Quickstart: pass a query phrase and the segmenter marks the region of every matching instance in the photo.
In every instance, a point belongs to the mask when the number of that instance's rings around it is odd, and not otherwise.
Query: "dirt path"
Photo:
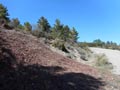
[[[110,63],[112,63],[113,67],[114,67],[113,72],[114,73],[120,75],[120,51],[116,50],[105,49],[99,48],[92,48],[94,47],[90,48],[94,53],[98,54],[102,54],[102,53],[106,55]]]

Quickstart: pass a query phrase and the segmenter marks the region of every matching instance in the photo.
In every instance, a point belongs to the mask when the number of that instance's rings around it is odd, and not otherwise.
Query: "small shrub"
[[[96,55],[96,60],[95,65],[99,67],[102,67],[108,69],[113,69],[113,68],[112,64],[108,62],[108,59],[105,54],[101,54],[103,55]]]
[[[69,53],[65,46],[65,42],[62,40],[57,39],[52,43],[52,47],[53,46],[67,53]]]
[[[106,56],[103,54],[101,55],[96,55],[96,66],[106,66],[104,65],[108,64],[108,60]]]

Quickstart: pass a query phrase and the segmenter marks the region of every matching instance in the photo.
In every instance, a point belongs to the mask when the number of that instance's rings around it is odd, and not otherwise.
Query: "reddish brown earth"
[[[70,59],[51,51],[44,43],[36,38],[30,35],[27,35],[13,30],[9,31],[5,30],[0,32],[0,90],[104,90],[103,88],[105,84],[102,79],[99,78],[99,74],[97,70],[92,67],[78,63],[73,60]]]

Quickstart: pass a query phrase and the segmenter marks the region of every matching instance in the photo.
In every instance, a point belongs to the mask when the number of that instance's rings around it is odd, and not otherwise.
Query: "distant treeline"
[[[113,49],[114,50],[115,49],[120,50],[120,45],[119,45],[116,43],[112,41],[109,41],[105,42],[99,39],[97,39],[92,42],[79,42],[79,46],[84,47],[86,46],[91,47],[97,47],[109,49]]]

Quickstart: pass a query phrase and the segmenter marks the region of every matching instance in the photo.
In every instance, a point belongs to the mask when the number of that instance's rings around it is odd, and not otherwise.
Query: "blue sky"
[[[56,18],[60,19],[63,24],[66,24],[70,26],[71,27],[75,27],[76,29],[79,33],[79,41],[92,41],[99,38],[104,41],[110,40],[108,41],[114,41],[118,43],[120,43],[120,4],[120,0],[0,0],[0,3],[4,4],[7,8],[10,15],[10,18],[14,18],[18,17],[22,24],[23,23],[27,21],[28,21],[32,24],[36,24],[37,20],[42,16],[46,17],[51,25],[52,27],[54,23]]]

